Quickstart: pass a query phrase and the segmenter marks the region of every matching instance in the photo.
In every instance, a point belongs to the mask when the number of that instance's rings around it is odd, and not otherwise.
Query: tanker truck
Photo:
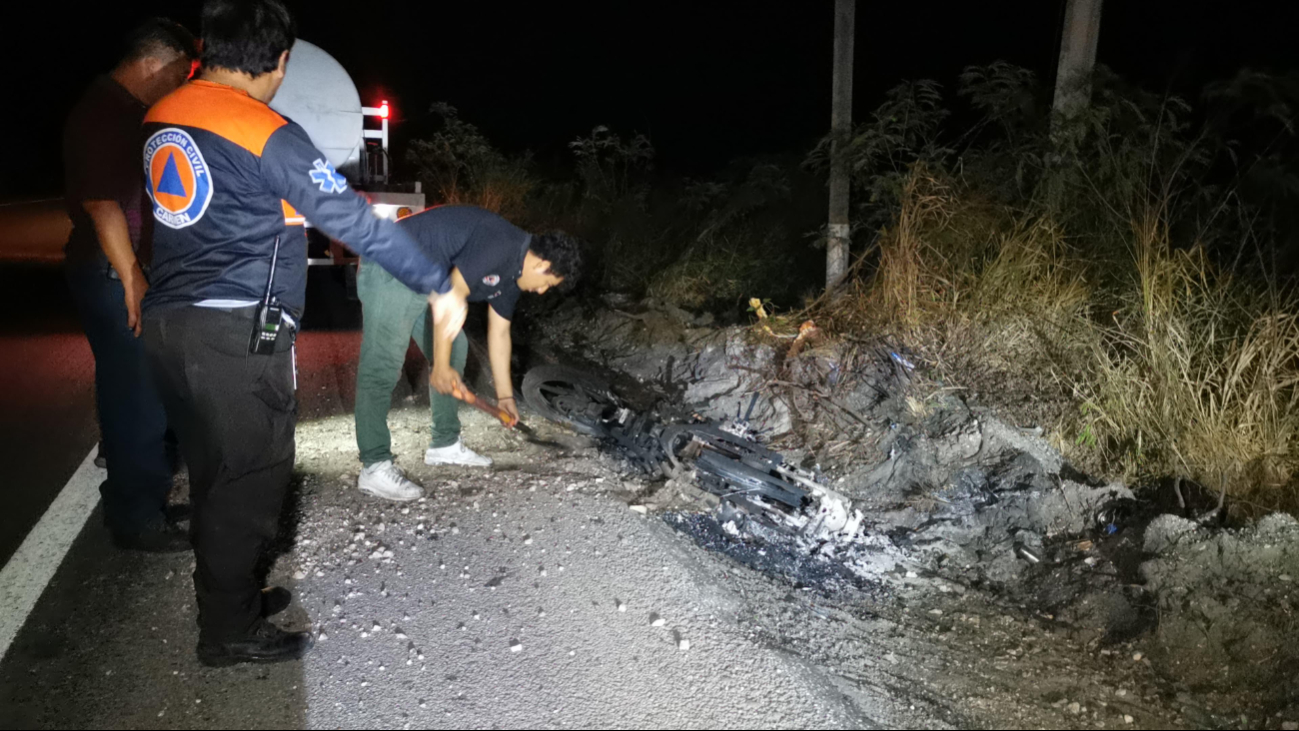
[[[325,51],[306,41],[298,40],[293,47],[283,83],[269,106],[303,127],[315,145],[354,188],[368,196],[377,216],[395,220],[425,209],[425,197],[418,182],[402,184],[392,180],[388,145],[390,107],[385,99],[374,106],[364,106],[351,78],[343,67]],[[309,265],[344,266],[349,292],[354,294],[355,256],[337,241],[333,241],[311,226],[310,220],[286,219],[290,223],[304,223],[307,229]]]
[[[388,143],[390,106],[382,99],[376,106],[364,106],[354,83],[343,67],[323,49],[299,39],[293,47],[285,78],[270,107],[303,127],[315,145],[352,186],[368,196],[377,216],[394,220],[425,209],[425,198],[418,182],[403,185],[392,180]],[[0,261],[33,261],[55,263],[61,261],[71,225],[61,198],[0,204]],[[285,222],[307,226],[309,265],[343,266],[348,293],[354,297],[355,256],[339,243],[327,237],[291,212]]]

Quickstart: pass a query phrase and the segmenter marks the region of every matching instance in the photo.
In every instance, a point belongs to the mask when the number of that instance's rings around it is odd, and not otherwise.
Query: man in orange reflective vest
[[[144,345],[191,477],[191,535],[196,558],[195,585],[199,611],[198,659],[206,665],[281,661],[299,657],[312,646],[309,632],[285,632],[264,617],[288,604],[286,590],[263,592],[254,573],[258,557],[274,536],[294,461],[296,405],[293,346],[305,298],[306,262],[305,237],[286,220],[286,205],[430,300],[438,328],[460,329],[466,308],[451,295],[448,263],[426,253],[396,224],[380,220],[311,142],[304,130],[267,107],[282,81],[295,35],[295,22],[279,0],[207,0],[202,11],[202,68],[197,78],[151,107],[144,122],[144,172],[155,225],[153,279],[144,303]]]

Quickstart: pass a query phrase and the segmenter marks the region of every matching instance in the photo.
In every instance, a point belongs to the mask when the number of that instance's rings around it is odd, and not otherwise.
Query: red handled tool
[[[480,410],[499,421],[505,426],[518,432],[524,436],[527,441],[538,445],[563,448],[567,446],[552,441],[540,439],[533,430],[505,410],[485,399],[476,395],[467,389],[453,388],[452,395],[457,399]]]
[[[459,400],[476,408],[497,419],[510,428],[515,428],[521,425],[518,420],[505,410],[477,396],[470,391],[453,388],[452,395]]]

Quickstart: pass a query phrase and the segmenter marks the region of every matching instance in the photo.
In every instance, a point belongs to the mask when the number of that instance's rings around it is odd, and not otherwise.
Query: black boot
[[[221,667],[244,663],[273,663],[299,659],[312,647],[314,640],[310,632],[287,632],[263,619],[259,619],[249,633],[243,637],[214,642],[200,640],[197,646],[197,657],[201,664],[211,667]]]
[[[173,553],[191,550],[191,545],[186,531],[167,524],[163,524],[137,532],[127,532],[111,531],[112,543],[119,549],[155,553]]]
[[[273,616],[287,609],[293,597],[290,591],[282,587],[275,586],[263,589],[261,593],[261,616],[265,618]]]
[[[170,503],[164,507],[163,514],[166,521],[171,524],[176,524],[188,521],[192,518],[192,509],[190,503]]]

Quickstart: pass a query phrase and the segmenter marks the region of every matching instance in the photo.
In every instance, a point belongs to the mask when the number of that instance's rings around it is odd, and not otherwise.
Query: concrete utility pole
[[[850,237],[849,204],[850,172],[846,149],[851,136],[852,116],[852,89],[856,0],[835,0],[833,91],[831,127],[831,160],[829,190],[829,216],[826,279],[827,289],[834,287],[846,276],[848,264]]]
[[[1054,108],[1063,118],[1070,118],[1089,106],[1091,93],[1091,78],[1096,59],[1101,17],[1102,0],[1067,0],[1054,98]]]

